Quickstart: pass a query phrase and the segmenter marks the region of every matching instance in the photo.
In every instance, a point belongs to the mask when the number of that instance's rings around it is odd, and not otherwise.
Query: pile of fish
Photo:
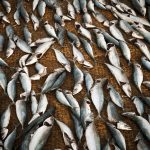
[[[109,150],[113,147],[117,150],[124,150],[129,149],[126,144],[126,140],[122,132],[125,130],[132,134],[132,128],[126,121],[127,118],[132,121],[137,125],[139,132],[135,138],[135,142],[137,147],[133,149],[142,150],[150,150],[150,97],[145,96],[142,92],[142,84],[150,89],[150,81],[145,81],[144,76],[143,69],[150,71],[150,52],[149,48],[150,40],[150,0],[131,0],[131,7],[118,0],[75,0],[71,1],[67,0],[60,3],[59,0],[19,0],[15,1],[16,9],[13,15],[12,10],[12,4],[7,0],[1,0],[0,3],[4,9],[0,11],[1,23],[6,36],[0,33],[0,53],[4,53],[6,60],[11,58],[16,50],[22,51],[25,54],[19,58],[18,67],[10,66],[4,59],[0,58],[0,85],[4,92],[2,95],[7,95],[10,103],[0,115],[0,138],[0,150],[10,150],[14,149],[27,150],[38,150],[43,149],[55,125],[60,128],[66,149],[71,150],[77,150],[81,149],[88,150]],[[100,53],[105,52],[109,61],[103,63],[124,93],[123,97],[112,83],[110,79],[100,77],[96,79],[93,78],[89,71],[93,68],[97,69],[96,64],[101,60],[96,59],[93,47],[95,44]],[[61,120],[55,116],[55,111],[60,111],[51,106],[50,108],[47,96],[55,92],[55,100],[59,102],[63,106],[69,109],[75,130],[73,131]],[[57,61],[62,67],[56,68],[49,74],[46,67],[39,62],[46,54],[49,50],[54,51]],[[122,56],[125,61],[132,69],[133,82],[138,91],[139,95],[134,95],[130,80],[122,66],[118,50],[120,50]],[[108,134],[108,140],[102,144],[95,124],[96,120],[102,121],[106,126]],[[32,22],[35,33],[41,26],[48,36],[33,41],[32,34],[28,27],[28,22]],[[132,61],[131,52],[129,47],[129,43],[136,46],[142,53],[140,63]],[[71,45],[72,59],[68,58],[60,49],[56,48],[56,42],[60,47],[65,48],[65,40]],[[13,130],[9,130],[9,126],[12,113],[12,107],[15,107],[18,121]],[[37,81],[37,85],[42,78],[46,79],[41,88],[40,93],[35,92],[32,87],[32,80]],[[74,84],[73,89],[63,89],[68,74],[72,75]],[[130,99],[130,103],[135,105],[136,110],[129,113],[124,105],[124,97]],[[53,10],[53,23],[43,18],[46,14],[46,10]],[[19,37],[15,32],[14,27],[23,25],[23,32],[24,38]],[[72,22],[78,34],[68,30],[66,26],[67,22]],[[76,95],[80,95],[84,87],[86,89],[86,93],[81,103],[77,100]],[[16,24],[12,25],[7,14],[12,13]],[[101,12],[106,11],[112,14],[114,19],[111,20]],[[37,72],[31,76],[28,68],[32,65]],[[18,82],[21,86],[23,91],[19,93],[20,98],[17,97]],[[10,79],[6,73],[5,68],[9,69],[13,74]],[[26,5],[28,2],[32,7],[32,12],[28,11]],[[82,47],[89,57],[89,61],[81,51]],[[104,104],[106,107],[107,116],[102,115],[102,110],[104,110]],[[92,104],[97,112],[96,117],[91,108]],[[62,3],[67,6],[67,12],[63,10]],[[80,14],[82,22],[78,22],[76,18]],[[92,20],[101,25],[101,27],[96,26]],[[20,138],[18,145],[14,143]],[[125,36],[131,37],[125,40]],[[36,95],[40,95],[39,100]],[[85,67],[82,70],[80,66]]]

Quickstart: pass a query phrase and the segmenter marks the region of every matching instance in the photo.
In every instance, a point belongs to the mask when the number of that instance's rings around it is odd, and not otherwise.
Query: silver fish
[[[83,71],[84,75],[84,79],[87,91],[88,96],[90,93],[90,91],[92,87],[94,82],[92,77],[90,73],[87,71]]]
[[[0,16],[1,20],[2,20],[7,23],[10,23],[10,21],[9,21],[7,16],[2,12],[0,12]]]
[[[43,122],[43,125],[36,130],[31,138],[31,140],[29,144],[29,150],[37,149],[39,150],[43,149],[43,148],[47,141],[50,134],[51,130],[53,126],[54,120],[54,119],[52,116],[48,118]]]
[[[67,59],[62,52],[57,49],[53,48],[54,51],[56,56],[57,61],[61,64],[62,64],[62,67],[63,65],[65,69],[69,72],[71,72],[71,68],[70,63]]]
[[[84,12],[83,19],[84,24],[88,23],[86,24],[92,24],[92,19],[89,13],[86,12],[85,14]]]
[[[69,107],[72,107],[65,96],[64,91],[62,89],[58,89],[58,91],[57,89],[55,95],[56,93],[56,99],[62,104]]]
[[[35,32],[39,27],[39,23],[40,24],[38,19],[32,12],[31,18],[34,28]]]
[[[107,107],[107,112],[108,120],[111,122],[119,122],[121,119],[114,104],[112,103],[114,102],[109,101]]]
[[[78,150],[78,146],[77,145],[73,134],[69,127],[67,125],[60,121],[55,119],[56,122],[61,130],[61,131],[63,135],[64,142],[66,146],[71,148],[73,150]]]
[[[0,120],[0,124],[1,128],[7,128],[9,124],[10,120],[11,112],[11,107],[10,109],[11,105],[12,104],[8,105],[8,106],[5,110],[1,115]]]
[[[26,60],[25,65],[28,66],[33,64],[37,62],[38,61],[37,54],[34,53],[30,55],[29,56]]]
[[[143,56],[142,58],[141,56],[141,62],[145,69],[148,69],[146,70],[150,71],[150,62],[147,58]]]
[[[32,90],[31,93],[31,110],[33,115],[36,114],[38,106],[38,102],[36,98],[36,94],[35,91]]]
[[[80,24],[77,22],[75,22],[75,26],[77,30],[81,35],[85,37],[91,41],[92,40],[91,33]]]
[[[68,1],[67,0],[68,5],[67,6],[68,15],[71,19],[75,19],[75,14],[76,16],[75,11],[75,10],[72,4]]]
[[[7,37],[13,39],[14,33],[14,27],[13,29],[12,25],[8,25],[7,27],[6,25],[6,33]]]
[[[11,9],[11,3],[10,5],[9,1],[5,0],[0,1],[2,2],[2,4],[4,7],[7,13],[10,13]]]
[[[142,94],[141,85],[143,81],[143,73],[141,69],[141,67],[138,63],[134,63],[133,66],[133,79],[136,86]]]
[[[83,100],[81,107],[80,113],[81,115],[81,121],[84,128],[86,129],[86,128],[89,124],[90,123],[94,121],[94,117],[92,112],[90,108],[91,101],[90,101],[86,96]]]
[[[93,68],[93,66],[90,62],[86,61],[83,55],[79,50],[80,49],[77,49],[74,45],[73,43],[72,45],[72,49],[74,57],[74,59],[73,57],[74,61],[78,61],[79,63],[84,65],[84,67],[91,68]]]
[[[107,123],[107,126],[111,133],[115,142],[115,144],[120,148],[118,149],[125,150],[126,150],[126,142],[124,137],[121,132],[117,129],[116,128],[113,124]]]
[[[137,39],[135,43],[134,43],[142,52],[150,61],[150,52],[148,48],[144,42],[138,39]]]
[[[93,0],[94,3],[97,8],[105,10],[106,9],[105,5],[107,4],[103,2],[105,1],[101,0]]]
[[[38,5],[39,1],[40,0],[33,0],[32,9],[34,11]]]
[[[75,44],[76,47],[79,47],[81,44],[79,39],[74,33],[67,31],[67,35],[69,40],[70,40],[71,43]]]
[[[114,44],[110,43],[108,43],[107,46],[107,53],[110,63],[114,66],[118,68],[122,68],[120,66],[120,61],[119,56],[116,49]]]
[[[46,67],[41,64],[37,62],[35,65],[35,68],[38,74],[42,77],[46,75],[47,73],[47,67]]]
[[[8,58],[9,57],[14,53],[16,46],[15,42],[10,38],[9,37],[8,44],[6,50],[6,57]]]
[[[142,116],[144,112],[144,105],[142,101],[139,97],[135,96],[132,98],[133,102],[134,103],[138,113],[140,113],[138,114]]]
[[[37,9],[40,17],[43,17],[45,13],[46,9],[46,3],[42,0],[38,3],[38,5]]]
[[[81,9],[83,13],[87,12],[87,1],[85,0],[79,0],[80,6]]]
[[[27,116],[26,100],[25,102],[25,100],[17,100],[15,104],[16,106],[16,111],[17,117],[22,126],[23,129],[24,127]]]
[[[117,92],[113,86],[109,83],[108,82],[107,89],[109,90],[109,94],[112,101],[119,107],[123,109],[124,107],[123,99],[122,98],[119,93],[120,92]]]
[[[40,97],[40,99],[38,104],[36,113],[45,113],[48,103],[48,102],[47,98],[45,94],[41,94]]]
[[[103,87],[107,80],[106,78],[101,78],[103,79],[99,78],[101,79],[97,79],[94,84],[90,91],[91,95],[91,98],[94,105],[97,111],[99,116],[100,116],[100,114],[103,108],[104,102],[104,98]]]
[[[4,143],[4,148],[8,150],[12,150],[14,146],[16,138],[17,132],[17,128],[15,128],[8,136],[5,140]]]
[[[54,70],[54,72],[49,75],[45,81],[42,88],[42,93],[48,92],[50,89],[51,91],[51,89],[55,82],[59,77],[60,75],[61,77],[61,74],[66,70],[63,68],[58,68]]]
[[[78,93],[82,90],[83,87],[82,86],[83,80],[84,82],[84,77],[83,73],[76,65],[75,63],[73,66],[73,75],[74,81],[73,94],[74,95]]]
[[[122,121],[119,121],[117,124],[117,129],[123,130],[127,130],[128,131],[133,129],[129,126],[129,125]]]
[[[47,23],[49,22],[47,20],[44,24],[45,31],[46,31],[48,35],[53,37],[57,39],[56,31],[55,31],[54,27]]]
[[[94,124],[94,122],[90,123],[86,129],[85,134],[86,141],[88,149],[91,150],[100,150],[101,149],[100,138],[96,130],[96,128]]]
[[[7,84],[7,79],[5,74],[1,68],[0,69],[0,85],[4,91],[5,93]]]
[[[131,52],[127,44],[125,44],[127,43],[123,41],[119,41],[119,45],[123,55],[125,59],[126,59],[129,64],[130,64],[131,56]]]
[[[87,4],[87,9],[91,12],[95,12],[94,6],[94,2],[91,0],[89,0]]]
[[[80,7],[80,3],[79,0],[73,0],[73,5],[75,9],[76,12],[79,13],[80,13],[81,9]]]
[[[3,51],[4,45],[4,39],[3,35],[0,34],[0,51]]]
[[[22,3],[19,8],[19,10],[20,14],[27,24],[30,20],[30,18],[28,13],[24,6],[25,6],[22,0]]]
[[[123,115],[124,116],[128,117],[136,123],[142,132],[149,141],[150,141],[150,123],[144,118],[140,116],[138,116],[133,112],[127,112],[123,113]]]
[[[9,66],[1,57],[0,59],[0,66],[3,67],[8,67]]]
[[[14,19],[16,24],[18,25],[22,24],[20,22],[20,15],[19,10],[18,8],[14,14]]]
[[[96,29],[93,29],[93,31],[96,37],[96,43],[98,47],[103,49],[106,50],[107,50],[107,44],[103,34],[102,34],[100,30]]]
[[[29,30],[27,26],[26,25],[23,29],[23,34],[24,32],[25,41],[28,43],[26,44],[31,44],[32,40],[32,35]]]
[[[143,83],[146,87],[150,88],[150,81],[143,81]]]

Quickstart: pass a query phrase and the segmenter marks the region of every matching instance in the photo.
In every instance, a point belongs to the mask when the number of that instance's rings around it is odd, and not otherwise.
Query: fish
[[[78,94],[82,89],[83,88],[82,85],[84,80],[84,76],[82,71],[78,68],[76,64],[74,64],[73,67],[73,76],[74,80],[73,95],[74,95]]]
[[[106,124],[108,128],[111,133],[115,143],[119,148],[119,149],[126,150],[126,142],[124,137],[122,133],[117,129],[116,128],[113,124],[109,123],[106,123]]]
[[[133,79],[134,83],[140,92],[142,93],[141,85],[143,81],[143,73],[141,69],[141,67],[138,63],[134,63],[133,66]]]
[[[52,49],[54,50],[57,61],[69,72],[71,72],[71,67],[70,63],[63,53],[59,50],[54,48]]]
[[[140,129],[147,139],[149,142],[150,138],[150,124],[146,119],[141,116],[137,116],[134,112],[124,112],[122,115],[129,118],[130,119],[135,122]]]
[[[149,71],[150,71],[150,61],[144,56],[142,57],[141,58],[141,62],[143,67]]]
[[[129,125],[122,121],[118,121],[120,122],[117,122],[117,129],[123,130],[127,130],[128,131],[133,129],[129,126]]]
[[[112,101],[119,107],[123,109],[124,109],[124,103],[122,98],[120,94],[119,95],[119,91],[118,93],[115,88],[109,83],[108,82],[107,89],[109,90],[109,94]]]
[[[89,13],[86,12],[85,14],[84,12],[83,19],[84,24],[92,24],[92,19]]]
[[[87,4],[87,7],[88,11],[95,13],[93,12],[95,12],[94,3],[92,0],[89,0]]]
[[[139,113],[140,116],[142,116],[144,112],[144,105],[142,101],[139,97],[135,96],[133,98],[132,96],[133,103],[134,103],[138,113]]]
[[[112,103],[114,102],[109,101],[107,107],[107,112],[108,120],[111,122],[119,122],[121,119],[114,104]]]
[[[46,5],[45,1],[42,0],[38,2],[38,6],[37,7],[38,13],[41,18],[44,16],[46,9]]]
[[[31,34],[27,26],[24,26],[23,31],[25,39],[26,42],[28,42],[26,43],[30,45],[32,41],[32,32]]]
[[[6,0],[3,0],[1,1],[3,6],[8,14],[9,13],[11,12],[11,6],[10,2]]]
[[[31,93],[30,97],[31,95],[31,109],[32,115],[35,115],[37,111],[38,106],[38,102],[36,96],[36,94],[34,90],[32,90]]]
[[[14,34],[15,36],[14,29],[12,26],[13,25],[7,25],[5,31],[6,29],[6,33],[7,37],[13,39]]]
[[[105,10],[106,9],[105,4],[107,4],[103,2],[102,4],[102,1],[98,0],[93,0],[95,6],[100,9]]]
[[[86,143],[89,150],[100,150],[101,148],[100,138],[96,130],[96,128],[94,122],[93,122],[89,124],[86,129],[85,134]]]
[[[0,59],[0,66],[3,67],[9,67],[8,63],[1,58]]]
[[[4,45],[4,39],[3,35],[0,34],[0,51],[3,51]]]
[[[0,123],[1,129],[3,128],[7,128],[9,124],[10,120],[11,112],[11,104],[9,105],[8,106],[1,115],[0,119]]]
[[[35,32],[39,27],[40,25],[40,23],[37,17],[32,13],[31,16],[31,18]]]
[[[84,13],[87,12],[87,1],[85,0],[79,0],[80,7],[82,12]]]
[[[119,55],[118,55],[115,45],[111,43],[108,43],[107,46],[107,52],[108,58],[111,64],[116,67],[119,68],[121,68],[120,63]]]
[[[44,93],[49,91],[52,90],[53,87],[56,81],[59,80],[59,79],[63,73],[66,73],[64,71],[66,70],[63,68],[58,68],[54,70],[54,72],[49,75],[45,81],[43,85],[42,90],[41,92]],[[60,83],[62,83],[61,81]]]
[[[54,118],[52,116],[48,118],[43,122],[43,125],[36,130],[31,138],[31,140],[29,144],[29,150],[37,149],[41,150],[39,149],[43,149],[44,145],[46,144],[46,140],[47,141],[49,136],[51,132],[52,126],[53,128]]]
[[[27,118],[27,114],[26,101],[24,100],[17,100],[15,104],[16,106],[16,114],[19,121],[22,126],[22,128],[24,128],[25,122]]]
[[[97,111],[99,116],[100,116],[100,114],[103,108],[104,102],[104,94],[103,87],[107,80],[106,78],[98,78],[100,79],[96,79],[94,84],[92,88],[90,90],[91,98],[94,105]]]
[[[78,15],[81,11],[80,4],[79,0],[73,0],[73,5],[75,9],[76,13],[78,13]]]
[[[6,51],[6,56],[7,58],[11,56],[14,52],[16,48],[16,45],[14,41],[10,38],[9,37],[7,46]]]
[[[67,0],[66,0],[68,4],[67,5],[68,17],[72,18],[70,19],[75,19],[76,14],[75,11],[74,6]]]
[[[4,143],[4,149],[12,150],[14,146],[17,134],[17,128],[15,128],[8,136],[5,140]]]
[[[7,83],[7,78],[3,70],[2,69],[1,67],[0,69],[0,85],[4,91],[5,92],[6,91]]]
[[[73,150],[78,150],[78,147],[76,141],[72,132],[70,128],[64,123],[56,119],[55,120],[56,122],[59,127],[60,128],[63,135],[63,137],[65,145]]]
[[[37,7],[39,2],[39,0],[33,0],[32,7],[33,12]]]

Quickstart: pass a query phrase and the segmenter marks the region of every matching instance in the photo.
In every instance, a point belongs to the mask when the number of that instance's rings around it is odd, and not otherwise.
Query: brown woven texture
[[[104,63],[109,61],[105,55],[105,51],[98,49],[96,45],[92,44],[95,56],[96,63],[93,69],[87,69],[91,74],[94,79],[106,77],[109,81],[119,92],[122,96],[125,96],[123,92],[112,75],[106,67]],[[74,134],[75,132],[73,124],[73,121],[71,117],[71,113],[69,109],[58,102],[55,97],[55,91],[46,94],[49,102],[49,106],[53,106],[57,108],[56,109],[55,117],[69,126]],[[44,148],[46,150],[53,150],[57,148],[64,150],[66,149],[63,140],[62,135],[60,130],[55,123],[52,129],[51,134]],[[134,141],[134,139],[137,134],[139,130],[135,124],[131,121],[126,118],[123,118],[125,122],[129,124],[132,128],[132,131],[121,131],[125,137],[128,150],[136,150],[136,144]],[[48,74],[52,73],[55,68],[62,67],[56,60],[53,49],[49,49],[43,57],[38,61],[42,64],[47,67]],[[129,66],[126,61],[122,56],[120,49],[117,49],[119,54],[122,68],[124,69],[130,81],[132,89],[132,95],[140,95],[139,91],[136,89],[132,80],[132,65]],[[95,122],[100,139],[102,144],[105,144],[107,139],[111,137],[104,123],[98,118]],[[9,65],[14,67],[18,67],[18,62],[20,58],[24,53],[20,49],[16,48],[15,52],[10,58],[6,59],[4,52],[0,52],[0,57],[4,59]],[[10,0],[12,6],[12,10],[8,17],[15,30],[16,34],[23,38],[23,33],[22,28],[25,23],[22,21],[20,26],[16,25],[13,18],[13,15],[16,9],[16,0]],[[60,49],[65,55],[69,59],[73,59],[72,50],[71,46],[67,38],[65,38],[65,43],[64,47],[61,47],[57,44],[54,45],[54,47]],[[45,37],[47,36],[42,25],[40,27],[35,33],[31,21],[28,24],[29,30],[32,32],[33,40],[34,41],[39,38]],[[136,62],[141,63],[140,59],[142,55],[141,51],[137,48],[131,43],[127,43],[131,51],[132,58],[132,62]],[[8,97],[3,94],[3,90],[0,89],[1,96],[0,97],[0,113],[2,113],[6,108],[11,101]],[[64,83],[61,87],[63,89],[73,90],[74,81],[71,73],[67,73],[67,77]],[[9,133],[14,129],[15,125],[19,124],[16,116],[15,109],[14,105],[11,110],[11,118],[9,126]],[[32,88],[36,93],[40,93],[40,88],[43,84],[47,76],[44,76],[41,80],[37,81],[32,81]],[[49,23],[54,26],[54,21],[53,19],[54,11],[46,7],[46,14],[44,15],[43,20],[48,20]],[[133,105],[132,100],[126,97],[123,98],[125,105],[125,111],[136,111],[134,104]],[[69,21],[71,22],[66,22],[66,29],[75,33],[79,35],[76,30],[74,26],[74,21]],[[75,95],[80,105],[85,95],[85,84],[83,89],[80,93]],[[110,20],[115,19],[110,12],[103,10],[99,11],[104,14]],[[25,5],[28,11],[31,15],[32,5],[32,0],[29,2],[25,2]],[[66,1],[61,1],[60,4],[65,15],[67,13],[66,9],[67,3]],[[150,74],[149,72],[142,68],[144,75],[144,80],[150,80],[149,76]],[[150,97],[149,90],[142,85],[143,95]],[[102,112],[102,116],[107,120],[107,115],[106,111],[107,101],[106,101]],[[4,69],[8,79],[9,80],[14,71],[8,70],[9,69]],[[0,23],[0,33],[6,37],[4,25]],[[20,88],[20,82],[17,85],[17,99],[19,99],[19,94],[24,91]],[[34,65],[28,67],[30,76],[35,73]],[[93,63],[85,52],[81,46],[80,49],[82,53],[83,53],[86,59]],[[97,22],[93,17],[93,23],[98,27],[104,28],[104,26]],[[76,16],[76,21],[82,22],[81,14]],[[93,105],[91,106],[96,118],[97,114]],[[128,36],[123,33],[124,36],[127,42],[130,36]],[[107,89],[105,91],[105,97],[109,97]],[[77,64],[80,69],[87,70],[84,68],[81,65]],[[83,150],[82,149],[83,142],[81,142],[79,150]],[[117,108],[118,112],[122,113],[121,109]],[[147,107],[145,112],[150,112]],[[18,139],[16,143],[18,145],[19,141]],[[3,9],[0,5],[0,10]],[[34,13],[38,16],[37,12]],[[129,5],[132,6],[130,3],[129,1]],[[109,32],[107,28],[105,29]],[[123,1],[126,3],[126,0]],[[27,108],[30,109],[30,106]]]

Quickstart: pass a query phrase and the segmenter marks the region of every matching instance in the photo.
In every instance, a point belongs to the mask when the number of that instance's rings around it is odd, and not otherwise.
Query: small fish
[[[14,27],[13,29],[12,25],[7,25],[6,28],[6,33],[7,37],[13,39],[14,33]]]
[[[122,121],[119,121],[117,124],[117,129],[123,130],[127,130],[128,131],[133,129],[129,126],[129,125]]]
[[[36,113],[43,113],[44,114],[46,110],[48,103],[48,102],[47,98],[45,94],[41,94],[40,97],[39,103],[38,104]]]
[[[39,26],[40,23],[37,17],[32,13],[31,18],[34,28],[35,31],[39,28],[40,24]]]
[[[44,24],[45,31],[46,31],[48,35],[53,37],[57,39],[56,31],[55,31],[54,27],[47,23],[49,22],[47,20]]]
[[[5,92],[6,91],[7,83],[7,79],[5,74],[3,70],[0,68],[0,85],[4,91]]]
[[[26,100],[25,102],[25,100],[17,100],[15,104],[16,106],[16,111],[17,117],[22,126],[23,129],[24,127],[27,116]]]
[[[136,123],[142,132],[149,141],[150,141],[150,124],[146,119],[141,116],[137,116],[134,112],[126,112],[121,115],[128,117]]]
[[[51,8],[55,8],[53,7],[57,6],[57,0],[44,0],[47,6]]]
[[[126,43],[126,42],[120,40],[119,43],[120,48],[125,59],[127,60],[128,64],[130,64],[131,56],[131,52],[127,44]]]
[[[41,18],[44,16],[46,9],[46,3],[42,0],[38,2],[38,6],[37,7],[38,13]]]
[[[83,71],[84,75],[84,79],[87,91],[88,96],[90,93],[90,91],[92,87],[94,82],[92,77],[90,73],[87,71]]]
[[[75,44],[76,47],[79,47],[81,44],[79,39],[74,33],[67,31],[67,36],[70,42]]]
[[[133,79],[136,86],[142,94],[141,85],[143,81],[143,73],[141,69],[141,67],[138,63],[134,63],[133,66]]]
[[[85,24],[92,24],[92,19],[89,13],[84,13],[83,18],[84,25]]]
[[[94,13],[95,11],[94,6],[94,2],[91,0],[89,0],[87,4],[87,8],[89,11]]]
[[[58,68],[54,70],[54,72],[49,75],[45,81],[42,88],[42,93],[44,93],[50,91],[52,87],[59,78],[60,77],[63,72],[64,74],[65,69],[63,68]]]
[[[109,90],[109,94],[112,101],[119,107],[123,109],[124,107],[123,99],[122,98],[119,93],[120,92],[117,92],[115,88],[109,83],[108,82],[107,89]]]
[[[0,66],[3,67],[8,67],[9,66],[1,57],[0,59]]]
[[[73,0],[73,5],[75,9],[75,11],[79,14],[81,10],[80,5],[80,4],[79,0]]]
[[[64,91],[61,89],[57,89],[59,90],[56,90],[55,96],[56,94],[56,99],[62,104],[69,107],[72,107],[65,96]]]
[[[79,33],[83,36],[90,40],[91,41],[92,40],[91,33],[80,24],[77,22],[75,22],[75,26],[78,32]]]
[[[84,76],[82,71],[75,65],[77,64],[74,64],[73,67],[73,76],[74,80],[73,95],[74,95],[78,94],[82,89],[83,88],[82,85],[84,80]]]
[[[120,66],[120,61],[119,56],[116,49],[114,44],[110,43],[108,43],[107,46],[107,53],[110,63],[114,66],[118,68],[122,68]]]
[[[146,87],[150,88],[150,81],[143,81],[143,83]]]
[[[1,133],[0,131],[1,137],[2,141],[3,140],[7,137],[8,133],[8,129],[6,128],[1,128]],[[0,145],[1,147],[1,142]]]
[[[80,37],[80,39],[84,49],[86,52],[95,63],[94,52],[93,54],[93,49],[89,42],[83,38]]]
[[[71,68],[70,63],[68,60],[60,50],[53,48],[54,51],[56,56],[57,61],[61,64],[62,64],[62,67],[63,65],[65,69],[69,72],[71,72]]]
[[[31,86],[32,86],[30,77],[28,76],[29,75],[23,72],[20,72],[19,77],[21,84],[25,94],[28,95],[29,95],[29,94],[31,91]]]
[[[142,57],[141,58],[141,62],[145,69],[148,69],[146,70],[150,71],[150,61],[144,56]]]
[[[148,48],[144,42],[138,39],[137,39],[135,43],[134,43],[142,52],[148,59],[149,61],[150,59],[150,52]]]
[[[86,126],[87,128],[89,124],[94,121],[93,114],[90,108],[91,102],[86,96],[83,100],[80,111],[81,117],[81,121],[84,128],[85,130],[86,128]]]
[[[132,0],[132,3],[134,7],[141,15],[145,16],[146,12],[145,4],[145,0],[139,0],[141,1],[137,0]]]
[[[43,149],[43,148],[46,143],[51,132],[52,126],[53,128],[54,118],[52,116],[48,118],[43,122],[43,125],[36,130],[31,138],[29,145],[29,150],[37,149],[41,150],[39,149]]]
[[[38,106],[38,102],[36,98],[36,94],[35,91],[32,90],[31,93],[31,110],[33,115],[35,115],[37,111]]]
[[[5,140],[4,143],[4,149],[11,150],[13,149],[15,143],[17,132],[17,128],[15,128],[8,136]]]
[[[75,14],[76,16],[75,11],[75,10],[72,4],[67,0],[68,5],[67,6],[68,15],[71,19],[75,19]]]
[[[96,130],[96,128],[94,122],[90,123],[86,129],[85,134],[86,143],[89,150],[100,150],[101,148],[100,138]]]
[[[38,74],[42,77],[46,75],[47,73],[47,67],[46,67],[41,64],[37,62],[35,65],[35,68]]]
[[[14,41],[10,38],[9,37],[7,46],[6,51],[6,56],[7,58],[11,56],[14,52],[16,48],[16,45]]]
[[[11,9],[11,3],[10,5],[9,1],[5,0],[0,1],[2,2],[2,4],[4,7],[7,13],[10,13]]]
[[[33,0],[32,8],[33,12],[37,7],[39,2],[39,0]]]
[[[119,149],[124,150],[126,150],[126,142],[124,137],[122,133],[117,129],[116,128],[113,124],[108,123],[106,124],[112,135],[115,143],[119,148]]]
[[[16,11],[14,14],[14,19],[16,24],[18,25],[22,24],[20,22],[20,13],[18,7]]]
[[[7,16],[2,12],[0,12],[0,19],[7,23],[10,23],[10,21],[9,21]]]
[[[106,9],[105,5],[107,4],[105,3],[104,2],[103,0],[93,0],[95,6],[100,9],[105,10]],[[102,2],[102,1],[103,1],[103,2]]]
[[[139,97],[135,96],[133,98],[132,96],[133,103],[134,103],[138,113],[139,113],[140,116],[142,116],[144,112],[144,105],[142,101]]]
[[[11,105],[12,104],[8,105],[8,106],[5,110],[1,115],[0,120],[0,124],[1,128],[7,128],[9,124],[10,120],[11,112],[11,107],[10,109]]]
[[[23,31],[25,39],[25,41],[28,43],[26,44],[31,44],[32,40],[32,35],[29,30],[27,26],[24,26]]]
[[[101,32],[101,31],[97,29],[93,29],[93,31],[96,37],[96,41],[98,48],[103,48],[101,49],[107,50],[107,44],[104,36]]]
[[[101,78],[103,79],[99,78],[101,79],[97,79],[94,84],[90,91],[91,94],[91,98],[94,105],[97,111],[99,116],[100,116],[100,114],[103,108],[104,102],[104,96],[103,87],[107,80],[106,78]]]
[[[107,107],[107,112],[108,120],[111,122],[119,122],[121,119],[114,104],[112,103],[114,102],[109,101]]]
[[[3,35],[0,34],[0,51],[3,51],[4,45],[4,39]]]
[[[66,146],[71,148],[73,150],[78,150],[78,147],[76,141],[72,132],[68,126],[62,122],[58,120],[55,119],[56,122],[59,127],[60,128],[63,135],[64,142]]]
[[[81,9],[83,13],[87,12],[87,1],[85,0],[79,0],[80,6]]]

